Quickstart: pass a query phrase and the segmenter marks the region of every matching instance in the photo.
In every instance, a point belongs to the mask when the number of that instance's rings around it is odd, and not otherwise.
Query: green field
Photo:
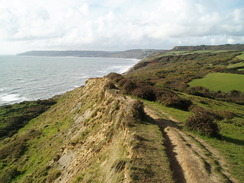
[[[244,91],[244,75],[237,74],[221,73],[211,73],[201,79],[196,79],[188,83],[191,87],[198,86],[202,86],[211,90],[216,91],[222,91],[227,92],[233,90],[235,90]]]

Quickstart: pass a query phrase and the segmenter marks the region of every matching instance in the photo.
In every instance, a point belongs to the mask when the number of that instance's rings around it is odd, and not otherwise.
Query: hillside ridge
[[[244,51],[244,44],[226,44],[224,45],[207,45],[191,46],[176,46],[170,51],[199,51],[210,50],[214,51],[227,50]]]
[[[17,54],[17,55],[22,56],[66,56],[85,57],[97,57],[116,58],[131,58],[142,59],[146,57],[151,54],[155,53],[163,50],[149,49],[132,49],[134,50],[118,51],[91,51],[77,50],[57,51],[43,51],[39,50],[35,51],[29,51],[22,53]]]

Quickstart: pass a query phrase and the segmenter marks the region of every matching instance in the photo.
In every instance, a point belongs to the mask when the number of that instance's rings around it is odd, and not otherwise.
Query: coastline
[[[108,67],[104,67],[103,69],[97,72],[97,75],[93,75],[89,77],[89,73],[87,76],[80,74],[80,78],[76,79],[77,83],[72,86],[67,88],[63,90],[59,90],[53,94],[46,97],[30,98],[16,91],[9,93],[8,93],[6,89],[7,87],[2,86],[2,88],[0,85],[0,106],[12,105],[18,103],[20,103],[24,101],[31,101],[44,100],[51,99],[54,97],[62,95],[66,93],[84,85],[85,83],[89,78],[100,77],[106,76],[108,74],[115,71],[110,71]],[[133,65],[129,66],[130,67],[125,66],[119,66],[121,65],[115,66],[111,66],[112,70],[116,70],[119,71],[120,69],[120,72],[115,72],[124,75],[139,62],[141,61],[140,59],[132,58],[112,58],[92,57],[88,57],[88,63],[91,58],[91,60],[98,59],[99,61],[103,61],[105,59],[111,61],[115,59],[122,60],[122,61],[126,60],[128,62],[133,62]],[[43,96],[42,93],[43,93],[47,94],[48,90],[47,92],[42,86],[42,90],[37,89],[33,89],[36,84],[31,85],[33,91],[38,90],[40,90],[37,92],[41,93],[39,95]],[[29,58],[37,58],[40,56],[17,56],[13,55],[14,57]],[[62,58],[67,59],[75,59],[80,57],[61,57]],[[23,78],[17,78],[17,82],[22,82]],[[50,59],[55,58],[53,57],[41,57],[43,58]],[[60,58],[60,57],[55,57],[56,59]],[[122,67],[126,67],[126,71],[124,68]],[[38,82],[37,80],[33,83]],[[56,85],[60,85],[55,83],[54,83]],[[86,57],[84,58],[82,59],[86,59]]]

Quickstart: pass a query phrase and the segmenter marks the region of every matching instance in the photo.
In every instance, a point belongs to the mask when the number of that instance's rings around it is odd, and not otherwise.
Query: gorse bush
[[[135,89],[133,93],[133,95],[137,96],[137,97],[145,99],[151,101],[155,101],[157,98],[154,91],[151,87],[147,87],[141,88],[143,87],[139,87]]]
[[[185,110],[189,110],[187,109],[191,106],[192,102],[189,100],[183,99],[185,98],[179,97],[176,93],[172,92],[166,91],[165,92],[160,94],[158,97],[158,101],[168,107],[171,107],[180,109]]]
[[[213,137],[218,137],[220,136],[219,132],[220,132],[218,125],[215,119],[207,113],[205,112],[198,112],[191,116],[186,120],[186,125],[187,129],[194,131],[196,131],[202,135]]]
[[[216,91],[210,91],[209,89],[199,86],[195,86],[197,87],[190,87],[185,90],[185,92],[194,95],[209,98],[213,99],[217,99],[229,102],[231,102],[239,104],[244,104],[244,93],[240,91],[234,90],[233,90],[229,92],[223,92],[219,91],[215,92]]]
[[[209,116],[215,120],[223,120],[225,117],[221,114],[225,112],[223,111],[215,111],[204,108],[194,104],[190,106],[189,110],[195,114],[202,113],[203,113]]]
[[[119,74],[114,73],[110,73],[107,77],[111,79],[115,84],[122,92],[123,94],[132,95],[146,100],[153,101],[157,101],[169,107],[177,108],[183,110],[188,110],[192,103],[191,101],[178,96],[176,93],[169,89],[163,89],[155,87],[140,81],[134,81],[130,79],[126,78]]]

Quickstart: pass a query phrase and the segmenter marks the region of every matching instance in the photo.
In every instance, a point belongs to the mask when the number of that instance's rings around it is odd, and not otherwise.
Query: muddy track
[[[231,178],[226,167],[226,165],[223,159],[218,152],[205,142],[203,140],[188,132],[182,131],[178,125],[177,126],[177,121],[173,121],[161,119],[157,113],[145,106],[145,111],[148,116],[155,120],[159,127],[165,140],[164,144],[170,161],[170,166],[173,173],[173,176],[176,183],[229,183],[238,182]]]

